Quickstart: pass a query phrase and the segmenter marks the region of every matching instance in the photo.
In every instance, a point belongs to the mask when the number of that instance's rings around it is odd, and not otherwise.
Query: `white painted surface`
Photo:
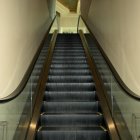
[[[6,0],[0,0],[0,33],[0,98],[4,97],[10,94],[15,90],[23,77],[36,51],[51,21],[48,8],[49,6],[46,0],[23,0],[14,0],[10,1]]]
[[[77,33],[77,28],[78,18],[80,13],[80,9],[81,8],[77,7],[77,11],[76,13],[74,12],[70,12],[68,8],[64,6],[58,1],[56,3],[56,12],[57,10],[60,14],[60,31],[58,32],[63,33]],[[79,5],[79,2],[78,3]]]
[[[113,1],[108,0],[102,1],[104,0],[92,0],[89,11],[86,17],[84,14],[84,17],[90,28],[96,37],[101,46],[107,55],[122,79],[129,88],[137,94],[140,95],[140,62],[139,64],[140,56],[139,54],[140,50],[140,27],[139,29],[140,21],[140,7],[139,9],[140,1],[138,0],[111,0]],[[140,114],[139,110],[140,102],[139,102],[128,96],[120,89],[116,83],[112,83],[111,88],[111,92],[115,99],[115,100],[119,107],[122,115],[126,123],[126,124],[134,139],[138,138],[139,134],[140,126],[136,126],[139,120],[137,118],[140,118]],[[83,3],[81,9],[84,12],[88,6]],[[136,119],[133,119],[133,115],[136,115]],[[115,106],[113,106],[113,110],[115,113]],[[138,136],[135,135],[137,131]],[[80,0],[83,1],[85,0]],[[119,124],[122,125],[124,124]]]
[[[133,91],[139,95],[140,95],[140,65],[139,61],[140,57],[139,53],[140,51],[140,27],[139,29],[140,21],[140,7],[139,9],[140,1],[138,0],[132,0],[134,1],[126,0],[112,0],[114,1],[106,0],[105,1],[99,0],[92,0],[89,11],[87,19],[87,21],[89,25],[96,37],[100,44],[103,48],[109,58],[122,79],[129,88]],[[87,8],[88,6],[84,8],[83,9],[83,10]]]

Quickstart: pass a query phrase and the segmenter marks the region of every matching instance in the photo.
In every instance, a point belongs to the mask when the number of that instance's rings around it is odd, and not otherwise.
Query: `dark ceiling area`
[[[77,10],[78,0],[57,0],[71,11],[69,12],[77,12]]]

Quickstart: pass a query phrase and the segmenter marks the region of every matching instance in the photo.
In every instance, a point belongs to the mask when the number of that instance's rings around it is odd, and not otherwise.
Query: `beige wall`
[[[88,14],[92,0],[81,0],[81,12],[82,16],[86,19],[88,16]]]
[[[78,10],[78,7],[77,9],[77,13],[74,13],[70,12],[68,8],[63,5],[58,1],[56,3],[56,11],[60,13],[60,31],[58,32],[63,33],[75,33],[77,32],[77,28],[78,18],[80,10],[80,5]]]
[[[61,16],[60,19],[60,33],[76,33],[77,31],[77,26],[78,18],[78,14],[69,14],[65,16]]]
[[[140,1],[138,0],[129,1],[131,0],[112,0],[114,1],[107,0],[103,1],[99,0],[92,0],[89,11],[88,16],[88,23],[100,44],[101,45],[114,66],[122,79],[131,90],[140,95],[140,62],[139,64],[140,58],[140,7],[139,9]]]
[[[0,98],[4,97],[8,95],[15,90],[18,85],[23,77],[41,41],[51,21],[48,8],[47,0],[10,0],[12,1],[4,0],[0,0]]]

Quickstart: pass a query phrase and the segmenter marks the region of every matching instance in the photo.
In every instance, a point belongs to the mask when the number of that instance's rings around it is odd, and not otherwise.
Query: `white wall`
[[[126,0],[114,0],[112,1],[108,0],[102,1],[104,0],[92,0],[89,11],[87,21],[89,25],[96,37],[100,44],[103,48],[109,58],[122,79],[129,88],[133,91],[139,95],[140,95],[140,62],[139,64],[140,57],[139,52],[140,54],[140,17],[140,7],[139,9],[140,1],[138,0],[132,0],[134,1]],[[86,5],[82,10],[87,9]]]
[[[77,31],[77,26],[79,14],[80,8],[77,10],[77,13],[73,13],[69,11],[70,10],[58,1],[56,3],[56,11],[60,13],[60,31],[58,32],[63,33],[76,33]]]
[[[60,17],[60,32],[63,33],[76,33],[77,31],[78,16],[78,14],[69,14],[65,16],[64,15]]]
[[[48,4],[46,0],[14,0],[10,1],[6,0],[0,0],[0,98],[4,97],[8,95],[15,90],[18,85],[23,77],[36,51],[51,21],[51,19],[49,15]]]

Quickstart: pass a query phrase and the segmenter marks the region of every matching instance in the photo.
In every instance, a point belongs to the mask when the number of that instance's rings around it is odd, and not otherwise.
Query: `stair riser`
[[[82,61],[78,60],[72,60],[74,61],[70,60],[71,61],[63,60],[53,60],[52,62],[53,66],[55,64],[87,64],[87,61],[85,60]]]
[[[45,102],[43,103],[42,112],[51,113],[73,113],[71,114],[78,113],[94,113],[99,111],[99,109],[98,102]]]
[[[88,126],[98,126],[102,124],[103,118],[101,115],[89,115],[91,114],[85,115],[62,115],[58,114],[60,115],[41,115],[40,121],[41,125],[46,126],[62,126],[60,125],[65,126],[81,126],[79,127]]]
[[[77,68],[82,69],[86,69],[90,67],[88,65],[84,65],[83,63],[83,65],[75,64],[76,65],[72,64],[74,65],[70,64],[72,65],[68,64],[70,65],[66,64],[58,64],[60,65],[56,64],[52,64],[51,67],[53,69],[59,68],[66,69],[79,69]],[[40,66],[36,67],[36,68],[40,68],[42,66],[38,67]]]
[[[54,82],[59,83],[81,83],[85,82],[83,83],[87,82],[88,83],[93,82],[93,80],[91,76],[72,76],[74,75],[68,76],[63,75],[65,76],[54,76],[50,75],[48,78],[48,82],[49,82],[53,83],[52,82],[56,83]],[[36,76],[35,78],[37,78]]]
[[[46,90],[49,91],[95,91],[95,85],[92,83],[48,83],[46,86]]]
[[[96,99],[95,92],[64,92],[60,91],[62,92],[46,92],[44,98],[44,100],[49,101],[57,101],[55,102],[60,101],[95,101]]]
[[[45,132],[40,132],[37,137],[38,137],[38,140],[107,140],[106,137],[107,137],[105,132],[99,131],[46,131],[48,132],[43,131]]]

